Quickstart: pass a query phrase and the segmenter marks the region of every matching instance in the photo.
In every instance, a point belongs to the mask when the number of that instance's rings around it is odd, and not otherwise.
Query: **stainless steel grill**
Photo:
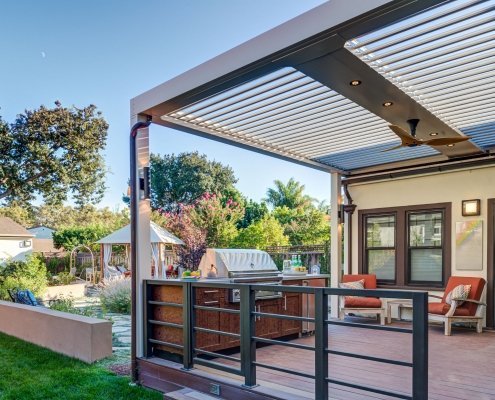
[[[199,269],[203,276],[207,276],[209,271],[214,267],[217,273],[217,278],[228,280],[233,283],[255,283],[275,285],[280,285],[282,280],[282,276],[276,266],[269,254],[263,251],[246,249],[208,249],[200,262]],[[256,292],[255,297],[257,299],[277,298],[282,297],[281,292],[265,291],[261,290]],[[239,289],[231,289],[229,293],[229,300],[232,302],[240,302]]]

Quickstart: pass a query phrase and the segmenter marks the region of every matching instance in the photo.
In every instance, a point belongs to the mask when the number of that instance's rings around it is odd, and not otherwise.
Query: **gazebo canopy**
[[[159,243],[180,245],[184,245],[183,241],[172,234],[165,229],[159,226],[153,222],[150,222],[150,235],[151,243]],[[105,237],[96,242],[100,244],[131,244],[131,235],[130,224],[118,230],[117,230]]]

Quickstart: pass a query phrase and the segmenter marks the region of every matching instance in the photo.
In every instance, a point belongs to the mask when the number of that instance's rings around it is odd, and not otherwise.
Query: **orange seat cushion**
[[[382,308],[382,303],[379,298],[369,297],[361,297],[349,296],[345,297],[344,308]]]
[[[376,275],[372,274],[357,274],[353,275],[343,275],[342,280],[343,283],[353,282],[355,281],[364,280],[364,288],[367,289],[375,289],[377,288],[377,284]]]
[[[457,286],[462,285],[471,285],[471,289],[469,293],[468,299],[478,300],[479,301],[481,297],[486,281],[482,278],[475,277],[471,277],[451,276],[449,279],[443,296],[442,303],[446,303],[446,298],[451,291]],[[465,315],[474,316],[476,312],[478,305],[474,303],[465,302],[461,307],[456,309],[455,315]],[[468,314],[457,314],[459,309],[464,309],[468,310]],[[465,311],[459,311],[463,313]]]
[[[444,315],[449,311],[451,306],[449,304],[442,302],[436,302],[434,303],[429,303],[428,306],[428,312],[432,314],[443,315]],[[464,305],[460,307],[457,307],[454,313],[454,316],[471,316],[470,311],[467,304]]]

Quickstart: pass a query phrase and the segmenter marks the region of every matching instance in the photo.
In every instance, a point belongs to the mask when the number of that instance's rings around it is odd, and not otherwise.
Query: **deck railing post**
[[[426,292],[413,293],[413,366],[413,400],[424,400],[428,399],[428,315],[427,304],[428,296]]]
[[[327,352],[328,344],[328,328],[325,322],[328,317],[328,296],[323,289],[317,288],[319,289],[315,289],[315,312],[314,316],[315,320],[315,400],[328,400],[328,384],[327,380],[328,376],[328,356]]]
[[[151,299],[151,289],[147,281],[143,281],[143,319],[144,323],[143,342],[143,353],[145,357],[152,357],[152,347],[150,344],[149,339],[151,338],[151,334],[152,330],[151,325],[149,321],[151,317],[151,306],[149,302]]]
[[[244,387],[252,387],[256,386],[256,367],[254,363],[256,360],[256,342],[252,339],[255,334],[255,317],[252,313],[255,309],[255,296],[250,284],[240,285],[240,339],[241,361],[241,370],[245,379]]]
[[[193,318],[192,314],[193,312],[193,289],[189,282],[185,282],[182,287],[183,293],[183,370],[189,370],[193,368]]]

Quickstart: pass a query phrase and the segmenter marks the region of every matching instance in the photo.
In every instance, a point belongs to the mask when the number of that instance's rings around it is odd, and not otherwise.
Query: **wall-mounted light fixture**
[[[479,216],[480,214],[480,199],[472,199],[470,200],[463,200],[462,203],[462,216]]]

